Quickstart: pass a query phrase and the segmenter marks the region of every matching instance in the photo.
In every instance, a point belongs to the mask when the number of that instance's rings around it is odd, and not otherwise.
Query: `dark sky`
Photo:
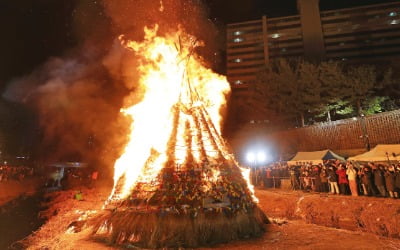
[[[277,17],[297,14],[297,0],[208,0],[212,15],[217,17],[224,22],[239,22],[258,18],[263,15],[267,15],[269,17]],[[396,0],[320,0],[320,8],[322,11],[336,9],[353,7],[371,4],[375,4],[392,2],[396,2]]]
[[[1,34],[0,45],[0,91],[13,78],[28,73],[51,56],[61,56],[66,49],[73,48],[82,37],[74,33],[73,23],[75,5],[84,3],[99,9],[102,0],[0,0],[0,30]],[[297,14],[296,0],[204,0],[209,7],[211,17],[221,23],[238,22],[258,18],[263,15],[273,17]],[[341,8],[394,1],[395,0],[320,0],[321,10]]]
[[[104,40],[117,34],[109,35],[111,28],[106,26],[111,23],[103,8],[102,1],[138,1],[136,0],[0,0],[0,94],[16,79],[29,74],[42,65],[51,57],[62,57],[69,54],[88,37],[95,37],[96,42],[108,44]],[[205,2],[209,9],[211,19],[218,23],[218,27],[225,27],[221,24],[257,19],[264,15],[271,17],[293,15],[297,13],[296,0],[192,0]],[[30,108],[24,105],[7,101],[1,95],[0,100],[0,133],[8,135],[12,141],[26,141],[29,128],[33,127],[34,117],[21,115],[30,113],[24,109]],[[395,1],[396,0],[321,0],[321,9],[324,10]],[[77,50],[74,53],[83,53],[87,51]]]

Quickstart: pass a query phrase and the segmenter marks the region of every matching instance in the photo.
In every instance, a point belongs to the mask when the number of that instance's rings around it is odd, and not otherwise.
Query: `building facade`
[[[319,0],[298,0],[299,15],[275,18],[268,18],[264,16],[260,19],[246,22],[227,24],[227,77],[235,90],[247,89],[250,84],[255,82],[257,74],[263,66],[275,59],[301,57],[314,62],[325,60],[337,60],[353,62],[367,62],[385,64],[389,64],[400,58],[400,2],[398,2],[319,12]]]

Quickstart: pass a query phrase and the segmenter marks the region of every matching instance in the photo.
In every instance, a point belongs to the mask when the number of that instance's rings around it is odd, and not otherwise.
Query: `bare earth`
[[[33,193],[38,189],[39,183],[40,183],[38,179],[34,178],[30,179],[27,179],[22,182],[14,180],[12,180],[5,182],[0,182],[0,206],[1,206],[8,202],[23,194],[31,195]]]
[[[233,242],[216,246],[212,248],[201,248],[204,249],[317,249],[400,249],[400,239],[378,236],[374,234],[364,232],[339,229],[311,224],[307,224],[303,219],[293,219],[293,220],[274,218],[269,217],[272,222],[269,226],[268,224],[266,233],[260,238]],[[93,241],[89,236],[89,229],[78,233],[67,232],[68,225],[72,222],[85,215],[89,211],[95,212],[100,210],[110,191],[110,186],[98,185],[98,187],[91,189],[82,189],[84,196],[84,201],[77,201],[73,199],[74,190],[59,192],[51,194],[53,200],[49,209],[41,215],[49,218],[48,222],[44,225],[35,233],[23,241],[24,248],[33,249],[54,249],[71,250],[80,249],[85,250],[120,249],[117,247],[107,245],[103,243]],[[268,198],[270,191],[258,190],[257,192],[260,199],[260,207],[264,209],[266,207],[271,207]],[[311,194],[314,198],[319,200],[320,196]],[[280,193],[274,192],[276,197]]]

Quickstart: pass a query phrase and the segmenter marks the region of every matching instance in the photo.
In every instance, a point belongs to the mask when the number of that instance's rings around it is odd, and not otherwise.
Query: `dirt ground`
[[[26,179],[21,182],[20,181],[12,180],[5,182],[0,182],[0,206],[4,205],[4,204],[13,199],[23,194],[25,194],[29,195],[34,193],[38,188],[40,184],[39,180],[35,178],[31,178],[33,179]]]
[[[257,194],[260,200],[259,204],[269,217],[272,223],[268,225],[266,233],[260,238],[233,242],[216,246],[212,248],[201,248],[205,249],[328,249],[400,249],[400,239],[391,237],[385,237],[367,232],[341,229],[313,224],[304,217],[297,216],[295,211],[291,216],[279,216],[286,213],[291,214],[282,208],[283,204],[291,206],[291,210],[296,210],[297,203],[301,194],[295,193],[278,192],[258,189]],[[34,249],[51,249],[74,250],[79,249],[86,250],[119,249],[119,248],[90,240],[88,229],[77,233],[68,232],[68,227],[70,223],[100,210],[110,191],[110,187],[99,185],[92,189],[81,188],[84,195],[84,201],[77,201],[72,198],[76,190],[65,191],[50,194],[52,200],[49,209],[41,215],[47,217],[49,221],[36,232],[21,242],[24,244],[13,244],[21,248]],[[302,198],[317,200],[321,198],[319,194],[306,194],[307,198]],[[346,200],[349,197],[333,197],[340,200],[351,204],[351,199]],[[369,197],[360,197],[368,202]],[[277,202],[279,198],[284,202]],[[290,205],[289,201],[295,202]],[[289,198],[294,196],[296,199]]]

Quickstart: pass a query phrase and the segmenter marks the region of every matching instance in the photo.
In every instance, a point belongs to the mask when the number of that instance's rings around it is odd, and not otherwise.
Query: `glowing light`
[[[244,83],[240,80],[236,80],[235,83],[236,84],[238,85]]]
[[[267,156],[265,152],[261,151],[260,151],[258,152],[257,153],[257,162],[260,163],[265,163],[267,159]]]
[[[242,42],[243,40],[243,38],[235,38],[233,41],[236,43]]]
[[[246,155],[246,159],[248,163],[252,164],[254,163],[256,159],[256,155],[252,152],[248,152]]]
[[[274,34],[272,34],[271,37],[272,38],[276,39],[280,37],[280,34],[276,33]]]

